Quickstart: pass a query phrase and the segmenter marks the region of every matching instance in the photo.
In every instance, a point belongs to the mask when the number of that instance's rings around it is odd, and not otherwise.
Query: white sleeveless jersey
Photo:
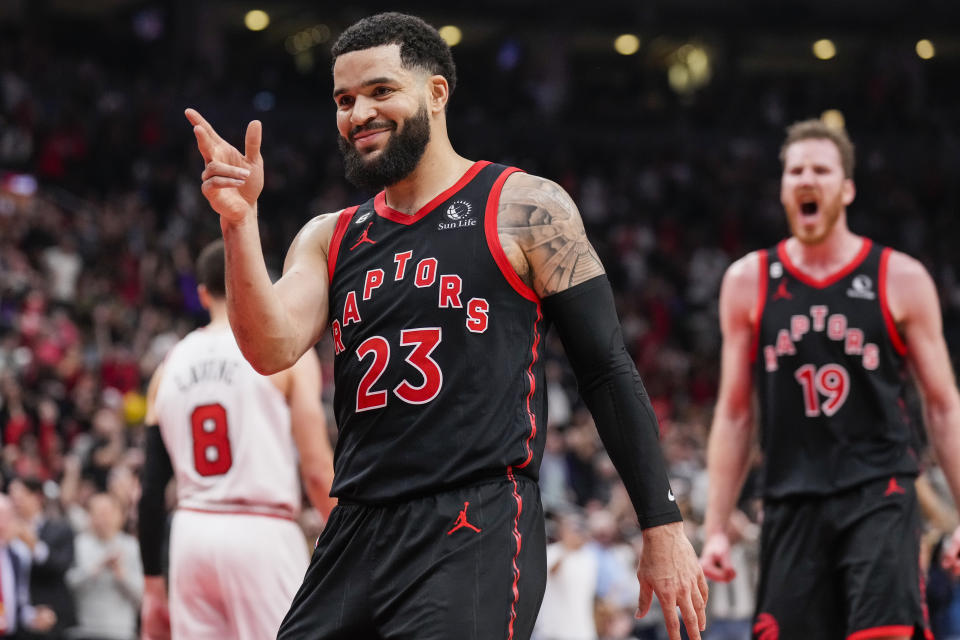
[[[177,482],[178,508],[229,513],[247,513],[294,518],[300,507],[300,489],[295,448],[291,432],[290,412],[284,396],[268,378],[257,373],[244,358],[230,329],[203,328],[192,332],[172,349],[166,360],[156,399],[156,406],[162,437],[169,454]]]

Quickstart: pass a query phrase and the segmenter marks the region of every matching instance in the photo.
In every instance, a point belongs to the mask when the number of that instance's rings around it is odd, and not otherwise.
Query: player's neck
[[[205,326],[210,329],[228,329],[230,326],[225,301],[215,301],[207,309],[210,316],[210,322]]]
[[[443,137],[429,143],[418,165],[408,177],[386,188],[386,202],[389,207],[402,213],[414,214],[438,195],[455,184],[474,163],[456,153],[447,139]]]
[[[861,249],[863,244],[863,238],[851,232],[841,219],[822,242],[814,244],[803,243],[793,237],[787,241],[786,250],[791,262],[799,268],[814,275],[825,272],[829,273],[848,264],[858,253]]]

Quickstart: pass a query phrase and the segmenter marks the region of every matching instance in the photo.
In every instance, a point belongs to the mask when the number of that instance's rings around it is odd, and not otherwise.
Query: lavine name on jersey
[[[810,332],[825,333],[830,340],[843,343],[845,355],[861,356],[863,367],[868,370],[876,370],[880,363],[880,350],[875,343],[864,343],[864,332],[860,329],[848,326],[848,320],[845,314],[839,313],[830,314],[828,305],[813,305],[807,315],[792,315],[790,321],[790,327],[778,330],[775,344],[764,346],[763,351],[766,371],[771,372],[778,370],[778,358],[782,356],[792,356],[797,354],[795,344],[799,342]]]
[[[210,381],[215,382],[221,381],[231,385],[238,366],[238,362],[220,359],[199,361],[189,366],[189,377],[185,378],[179,375],[174,375],[173,379],[181,393],[185,393],[191,386],[200,382]]]
[[[439,274],[439,264],[437,259],[432,257],[424,257],[415,262],[412,250],[395,253],[393,259],[394,265],[388,269],[374,268],[365,273],[363,291],[350,290],[346,295],[341,317],[332,321],[331,328],[336,355],[345,350],[342,338],[342,331],[351,324],[362,322],[361,303],[371,299],[386,281],[388,272],[392,274],[392,282],[411,281],[419,290],[437,285],[438,296],[437,301],[438,308],[465,309],[465,328],[474,333],[484,333],[488,326],[489,303],[486,299],[477,297],[470,298],[465,305],[462,301],[462,278],[455,274]],[[358,292],[361,296],[358,302]]]

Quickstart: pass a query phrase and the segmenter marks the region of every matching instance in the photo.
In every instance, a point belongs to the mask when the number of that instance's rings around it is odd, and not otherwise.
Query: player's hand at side
[[[220,137],[210,124],[195,109],[189,108],[184,111],[193,128],[199,150],[205,163],[202,179],[202,192],[212,207],[225,222],[236,224],[255,218],[256,203],[264,184],[263,159],[260,153],[262,126],[258,120],[251,121],[246,130],[244,154]]]
[[[950,538],[946,542],[943,549],[941,563],[944,569],[948,571],[955,577],[960,577],[960,527],[957,527]]]
[[[736,572],[732,565],[730,558],[730,543],[728,537],[725,533],[715,533],[708,537],[703,548],[700,559],[700,565],[706,577],[712,580],[722,582],[728,582],[736,576]]]
[[[640,591],[637,618],[647,615],[652,602],[652,598],[655,593],[661,606],[670,640],[681,640],[680,621],[677,615],[678,606],[690,640],[701,640],[700,632],[706,628],[706,604],[708,596],[708,586],[692,546],[686,536],[681,521],[646,529],[643,533],[643,546],[638,572]]]
[[[144,590],[141,608],[141,640],[170,640],[171,636],[170,623],[165,581],[162,576],[146,576],[144,582]]]

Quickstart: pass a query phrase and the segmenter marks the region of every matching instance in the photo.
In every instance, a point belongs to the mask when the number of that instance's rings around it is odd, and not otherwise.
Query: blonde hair
[[[844,173],[846,178],[852,178],[855,164],[855,157],[854,146],[845,129],[830,127],[820,119],[810,119],[793,123],[786,129],[787,135],[781,147],[779,157],[782,165],[785,161],[786,153],[789,146],[800,141],[810,139],[824,139],[832,141],[838,149]]]

